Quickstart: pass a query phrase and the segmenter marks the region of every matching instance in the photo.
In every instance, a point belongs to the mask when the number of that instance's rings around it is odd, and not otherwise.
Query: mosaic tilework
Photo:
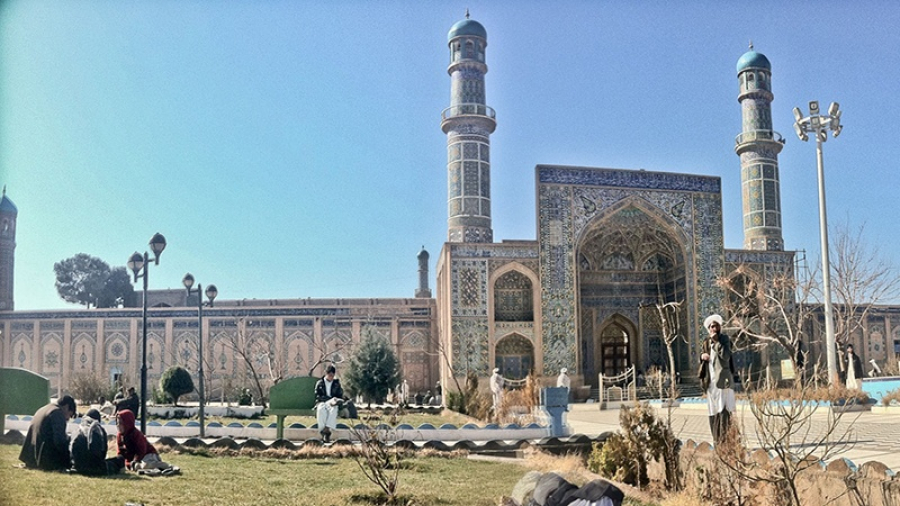
[[[41,332],[41,350],[42,356],[40,373],[45,376],[59,376],[62,370],[63,340],[63,333],[53,330],[46,330],[42,325]]]
[[[105,362],[112,364],[121,364],[130,362],[129,335],[119,331],[106,331],[104,340],[105,354]]]
[[[482,376],[489,375],[489,344],[487,340],[488,329],[486,320],[482,318],[454,318],[452,324],[452,361],[457,374],[463,376],[469,371],[473,371]]]
[[[96,356],[97,336],[97,332],[82,332],[74,333],[71,343],[71,356],[69,358],[72,370],[80,372],[91,371],[96,363]]]
[[[669,222],[676,224],[681,236],[687,238],[690,246],[685,252],[687,276],[686,298],[689,313],[693,315],[688,326],[694,341],[700,321],[696,308],[719,306],[721,295],[714,278],[723,270],[720,182],[718,178],[642,171],[635,171],[538,166],[539,234],[544,323],[544,375],[562,366],[574,367],[576,341],[574,319],[576,308],[574,274],[574,246],[592,222],[627,199],[645,202],[640,208],[652,210]]]
[[[483,260],[471,260],[462,259],[453,261],[452,272],[452,304],[454,316],[487,316],[487,262]]]

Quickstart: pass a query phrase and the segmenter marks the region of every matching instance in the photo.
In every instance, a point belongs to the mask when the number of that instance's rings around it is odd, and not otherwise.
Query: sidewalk
[[[850,430],[847,452],[840,454],[837,458],[846,458],[858,466],[870,461],[880,462],[893,470],[900,471],[900,414],[874,414],[869,411],[844,413],[838,426],[837,435],[843,434],[846,429]],[[619,430],[619,409],[599,410],[599,404],[570,404],[566,420],[574,434],[597,435],[604,432]],[[672,408],[673,426],[678,437],[684,441],[691,439],[698,443],[711,440],[707,411],[703,403],[703,409],[680,407]],[[740,410],[735,414],[735,418],[752,444],[757,444],[756,433],[756,421],[749,410]],[[828,410],[823,408],[816,411],[811,418],[811,429],[809,439],[817,439],[816,434],[821,434],[827,424]],[[666,416],[666,409],[658,412],[661,416]]]

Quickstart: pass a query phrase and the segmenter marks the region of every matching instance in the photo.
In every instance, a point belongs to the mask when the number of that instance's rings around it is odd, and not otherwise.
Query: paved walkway
[[[850,431],[846,439],[851,442],[846,447],[846,451],[835,458],[847,458],[857,465],[872,461],[881,462],[893,470],[900,472],[900,414],[876,414],[864,411],[844,413],[834,434],[843,434]],[[619,429],[619,408],[600,410],[598,404],[571,404],[566,418],[574,433],[594,435]],[[696,442],[711,441],[706,404],[699,410],[697,406],[672,408],[673,426],[678,437],[683,440],[692,439]],[[808,440],[814,440],[821,436],[828,425],[829,409],[821,408],[811,415]],[[743,432],[753,445],[757,445],[756,430],[757,423],[750,410],[739,410],[735,417],[743,428]],[[667,410],[660,410],[659,414],[665,416]]]

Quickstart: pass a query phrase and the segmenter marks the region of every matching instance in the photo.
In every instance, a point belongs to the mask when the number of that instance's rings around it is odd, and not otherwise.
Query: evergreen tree
[[[83,253],[79,253],[72,257],[63,260],[54,264],[54,270],[56,277],[56,288],[61,298],[67,302],[85,305],[88,309],[92,306],[99,308],[116,307],[133,303],[134,293],[129,274],[125,267],[119,267],[111,268],[109,264],[98,258]]]
[[[370,402],[383,403],[389,391],[399,383],[401,376],[399,362],[391,344],[386,339],[375,332],[374,328],[367,326],[362,329],[362,341],[351,356],[349,368],[342,376],[350,394],[361,394]]]
[[[179,397],[193,391],[195,387],[190,373],[182,367],[178,366],[174,366],[167,369],[163,374],[160,380],[160,387],[173,401],[176,406]]]

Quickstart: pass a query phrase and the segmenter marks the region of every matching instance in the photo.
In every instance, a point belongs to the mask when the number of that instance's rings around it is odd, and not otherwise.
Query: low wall
[[[460,427],[447,423],[437,428],[430,424],[424,424],[416,427],[406,424],[402,424],[392,429],[392,438],[414,442],[437,441],[516,441],[541,439],[552,435],[549,427],[536,424],[521,426],[514,424],[500,426],[496,424],[481,426],[474,424],[467,424]],[[272,423],[267,426],[254,422],[245,425],[237,422],[224,426],[219,423],[213,422],[206,425],[205,432],[206,439],[226,438],[239,439],[276,440],[276,424]],[[189,421],[185,424],[173,420],[163,423],[154,420],[147,423],[147,436],[154,437],[191,438],[199,437],[200,424],[195,421]],[[308,426],[296,423],[285,427],[284,439],[298,441],[320,437],[317,425]],[[6,419],[6,428],[26,433],[33,417],[9,415]],[[332,439],[351,439],[351,426],[339,422]],[[107,421],[102,424],[108,434],[117,434],[117,428],[114,421]],[[69,422],[67,432],[71,434],[76,432],[81,421],[79,417]],[[572,430],[567,430],[565,434],[570,435]]]
[[[868,462],[858,467],[847,459],[839,458],[826,465],[820,461],[799,474],[797,481],[801,504],[839,506],[896,506],[900,497],[900,477],[880,462]],[[734,484],[738,482],[719,460],[713,448],[707,443],[697,444],[688,439],[681,453],[681,468],[690,471],[685,473],[686,487],[695,491],[702,497],[707,496],[710,487],[735,489]],[[757,484],[752,485],[748,482],[743,489],[744,497],[751,495],[751,487],[754,495],[761,494],[765,503],[774,504],[774,491],[769,485]],[[761,468],[766,469],[777,464],[764,451],[758,450],[752,454],[753,461]]]

